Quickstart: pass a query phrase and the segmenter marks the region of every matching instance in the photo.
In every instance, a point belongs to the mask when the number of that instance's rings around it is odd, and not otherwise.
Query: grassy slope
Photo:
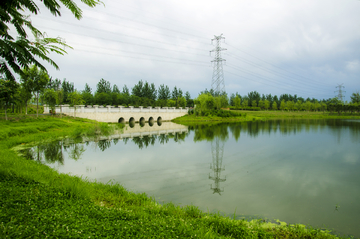
[[[23,159],[11,148],[20,144],[24,144],[63,137],[67,135],[75,136],[85,133],[90,135],[99,130],[111,131],[107,125],[85,120],[66,118],[41,117],[37,119],[20,118],[9,122],[0,121],[0,238],[93,238],[97,237],[106,238],[213,238],[336,238],[334,236],[315,229],[306,229],[300,225],[294,226],[278,225],[256,221],[249,222],[241,220],[234,220],[217,215],[206,214],[191,206],[181,208],[172,204],[160,205],[155,202],[144,194],[136,194],[129,191],[117,184],[107,185],[87,181],[78,177],[61,174],[46,166],[36,162]]]

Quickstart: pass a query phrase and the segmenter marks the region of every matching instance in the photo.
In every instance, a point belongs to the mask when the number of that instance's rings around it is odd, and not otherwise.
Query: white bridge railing
[[[76,113],[149,113],[153,112],[170,113],[185,113],[187,112],[189,108],[188,107],[184,108],[181,107],[177,109],[174,107],[162,107],[164,108],[158,107],[149,107],[145,108],[141,106],[137,108],[130,106],[129,107],[119,106],[117,107],[108,105],[107,107],[97,105],[84,107],[86,106],[84,105],[77,105],[73,107],[72,107],[68,105],[59,105],[55,107],[55,112],[58,113],[74,113],[76,108]],[[50,113],[51,108],[47,105],[44,105],[44,113]]]

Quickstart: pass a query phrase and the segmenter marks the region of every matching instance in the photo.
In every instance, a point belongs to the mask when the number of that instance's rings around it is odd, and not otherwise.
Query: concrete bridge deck
[[[55,111],[57,113],[63,113],[70,116],[76,117],[85,118],[102,122],[122,123],[133,122],[169,121],[175,118],[180,117],[188,113],[188,108],[181,108],[177,109],[174,107],[162,107],[164,108],[157,107],[153,108],[151,107],[145,108],[141,106],[138,109],[132,106],[126,107],[120,106],[116,107],[112,106],[107,106],[105,107],[96,105],[92,106],[85,107],[84,105],[78,105],[74,107],[70,107],[69,105],[59,105],[61,106],[56,106]],[[50,108],[46,105],[44,105],[44,112],[46,113],[50,112]]]

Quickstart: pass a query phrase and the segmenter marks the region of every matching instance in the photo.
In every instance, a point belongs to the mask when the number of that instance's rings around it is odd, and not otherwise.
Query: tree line
[[[121,105],[126,107],[130,105],[136,107],[141,106],[146,107],[150,106],[155,107],[192,107],[196,104],[196,114],[205,115],[212,110],[219,110],[223,108],[228,108],[242,110],[271,110],[294,111],[313,111],[348,112],[360,111],[360,97],[359,92],[353,93],[351,97],[351,102],[343,102],[336,98],[325,99],[321,100],[299,97],[297,95],[285,94],[279,96],[270,94],[264,95],[260,95],[257,91],[253,91],[243,96],[237,93],[233,94],[229,98],[225,92],[216,94],[213,90],[207,90],[200,92],[197,98],[192,99],[188,91],[184,94],[181,88],[174,87],[171,91],[168,86],[163,84],[158,87],[153,83],[141,80],[130,89],[125,84],[121,90],[116,84],[113,85],[104,79],[100,79],[96,86],[96,90],[93,92],[90,86],[86,83],[83,91],[79,91],[75,88],[73,83],[66,80],[53,79],[49,77],[46,71],[34,65],[29,68],[24,68],[20,77],[20,82],[8,79],[4,75],[0,77],[0,96],[1,108],[5,110],[5,118],[8,111],[15,113],[28,112],[28,103],[36,103],[36,112],[38,115],[39,107],[39,103],[44,104],[48,104],[53,110],[56,105],[66,104],[75,105],[111,105],[116,106]]]
[[[310,98],[305,99],[296,95],[287,94],[283,94],[279,97],[276,95],[273,96],[270,94],[265,95],[265,94],[260,95],[257,91],[252,91],[246,95],[242,96],[237,93],[230,96],[230,100],[229,105],[236,109],[259,110],[271,110],[294,111],[315,111],[346,112],[352,112],[360,110],[360,96],[359,92],[354,92],[351,96],[351,102],[343,102],[336,97],[327,99],[319,100],[314,98],[310,99]]]
[[[68,104],[73,105],[111,105],[116,106],[121,105],[126,107],[131,105],[135,107],[142,106],[146,107],[150,106],[155,107],[194,107],[194,102],[188,91],[184,94],[180,88],[174,87],[171,92],[169,86],[163,84],[156,88],[154,83],[149,83],[146,81],[140,80],[130,91],[125,84],[121,91],[116,84],[113,85],[108,81],[101,78],[97,84],[96,89],[93,93],[90,86],[86,83],[83,91],[79,91],[74,87],[74,83],[70,82],[65,79],[63,81],[49,77],[46,71],[34,65],[29,68],[24,68],[20,77],[20,83],[12,79],[8,79],[4,76],[0,76],[0,98],[1,106],[5,111],[5,116],[7,119],[7,112],[20,113],[24,111],[27,115],[29,102],[36,103],[36,110],[37,116],[39,111],[39,104],[48,104],[53,110],[56,105]]]

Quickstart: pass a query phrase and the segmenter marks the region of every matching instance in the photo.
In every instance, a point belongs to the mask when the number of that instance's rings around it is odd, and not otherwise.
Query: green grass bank
[[[54,140],[64,137],[96,136],[100,133],[109,133],[119,129],[116,125],[66,117],[60,118],[49,116],[34,117],[12,116],[9,121],[0,121],[0,238],[339,238],[326,231],[298,225],[287,225],[283,223],[267,223],[262,220],[254,220],[250,222],[243,220],[236,220],[216,214],[207,214],[192,206],[181,207],[171,204],[160,205],[146,195],[134,193],[118,184],[103,184],[89,181],[80,177],[57,173],[56,171],[38,162],[25,159],[12,148]]]
[[[239,114],[239,116],[227,117],[221,117],[212,115],[204,116],[187,115],[174,119],[173,122],[174,122],[186,125],[201,124],[207,123],[230,122],[240,122],[260,120],[264,121],[265,120],[291,119],[360,119],[360,113],[342,113],[339,115],[338,113],[322,112],[293,111],[257,111],[235,110],[230,110]]]

